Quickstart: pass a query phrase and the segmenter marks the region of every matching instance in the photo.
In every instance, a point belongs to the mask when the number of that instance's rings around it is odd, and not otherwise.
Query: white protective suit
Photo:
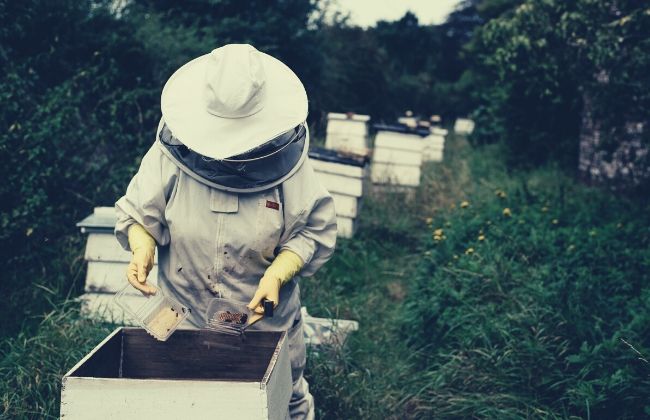
[[[292,372],[293,390],[289,408],[291,418],[314,418],[313,399],[303,375],[306,358],[300,311],[299,277],[312,275],[332,256],[336,239],[336,217],[332,198],[316,177],[309,160],[305,160],[297,171],[280,185],[265,191],[252,193],[230,193],[208,186],[180,169],[163,151],[163,147],[157,140],[143,158],[139,170],[129,184],[126,194],[115,203],[118,219],[115,230],[116,236],[122,247],[129,251],[127,233],[129,225],[138,222],[154,237],[158,246],[158,284],[161,290],[192,310],[189,322],[196,328],[204,327],[206,310],[210,299],[220,296],[247,303],[251,300],[265,271],[280,250],[288,249],[300,256],[305,263],[299,275],[281,288],[279,305],[271,318],[265,318],[251,326],[251,330],[287,330]]]

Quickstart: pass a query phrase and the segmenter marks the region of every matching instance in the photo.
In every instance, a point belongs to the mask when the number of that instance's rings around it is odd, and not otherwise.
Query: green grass
[[[364,201],[360,229],[354,240],[340,240],[335,256],[315,277],[302,280],[303,300],[312,315],[359,320],[360,327],[341,350],[322,348],[309,354],[307,374],[320,418],[638,418],[650,415],[650,367],[623,339],[648,359],[650,355],[650,294],[648,272],[650,261],[650,208],[642,200],[618,197],[580,185],[554,168],[512,174],[505,168],[498,145],[474,150],[461,138],[449,140],[444,163],[426,165],[422,185],[412,201],[401,195],[376,191]],[[73,303],[58,303],[60,307],[37,322],[27,319],[21,333],[1,342],[2,418],[41,418],[58,417],[60,377],[107,334],[111,327],[81,319]]]

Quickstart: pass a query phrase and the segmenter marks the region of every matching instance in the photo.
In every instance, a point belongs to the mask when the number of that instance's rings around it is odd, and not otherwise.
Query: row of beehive
[[[333,196],[337,213],[339,236],[349,238],[353,236],[357,225],[357,218],[361,205],[364,188],[364,179],[367,171],[363,163],[367,160],[369,153],[367,144],[369,115],[329,113],[325,146],[334,152],[328,152],[321,149],[312,149],[310,157],[315,170],[324,186]],[[406,187],[415,187],[419,185],[422,163],[428,161],[443,161],[444,141],[447,131],[438,127],[418,127],[416,118],[410,118],[409,121],[400,120],[401,126],[380,125],[375,140],[374,151],[370,173],[372,182],[376,184],[389,184]]]

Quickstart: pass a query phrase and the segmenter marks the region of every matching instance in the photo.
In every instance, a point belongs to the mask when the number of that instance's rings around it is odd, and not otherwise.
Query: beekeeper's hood
[[[277,185],[293,174],[306,158],[309,136],[305,122],[307,115],[307,97],[303,85],[295,74],[280,61],[246,44],[230,44],[214,50],[185,64],[170,77],[163,90],[161,100],[162,119],[158,129],[158,138],[163,151],[183,170],[197,179],[214,187],[231,191],[244,192],[260,191]]]

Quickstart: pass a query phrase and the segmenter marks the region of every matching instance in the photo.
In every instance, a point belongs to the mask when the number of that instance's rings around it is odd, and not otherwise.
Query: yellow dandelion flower
[[[427,225],[431,226],[433,222],[433,220],[430,216],[429,218],[426,218],[425,221]]]
[[[466,208],[469,207],[470,203],[467,201],[463,201],[460,203],[460,207],[462,208]]]
[[[552,224],[557,225],[559,223],[558,219],[553,219],[552,222]]]
[[[485,236],[483,235],[479,235],[478,238],[479,241],[483,241],[485,240]]]
[[[507,194],[502,190],[497,190],[495,193],[496,196],[503,199],[507,197]]]
[[[465,251],[466,256],[467,255],[470,255],[474,253],[474,249],[471,247],[469,248]]]
[[[504,208],[502,214],[504,215],[502,216],[510,217],[512,214],[510,208]]]
[[[434,235],[437,236],[442,236],[444,232],[442,231],[444,230],[439,228],[434,231]]]

